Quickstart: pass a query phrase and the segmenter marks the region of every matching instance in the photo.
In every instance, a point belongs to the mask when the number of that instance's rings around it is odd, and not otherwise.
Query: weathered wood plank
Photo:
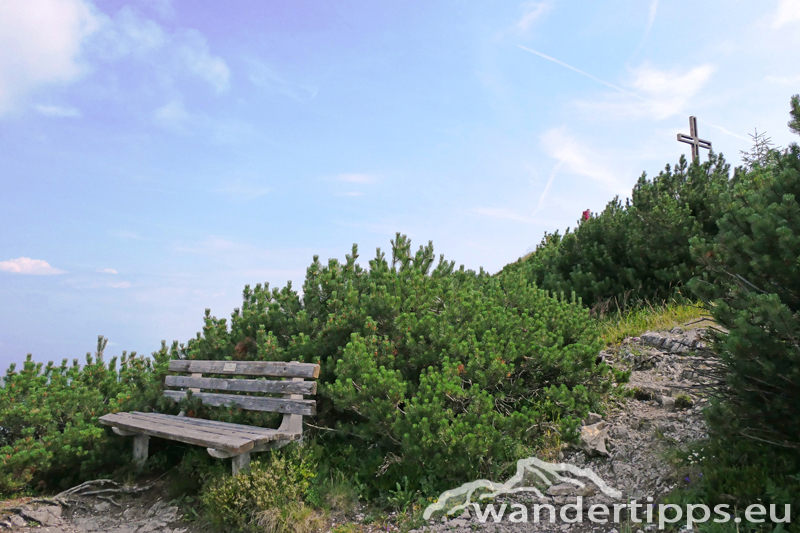
[[[141,413],[135,412],[129,414],[136,420],[150,421],[167,425],[177,428],[182,428],[190,430],[208,432],[206,433],[245,439],[252,440],[257,443],[266,442],[279,438],[279,433],[275,430],[255,427],[245,430],[239,428],[248,428],[248,426],[240,426],[232,424],[219,423],[215,424],[206,424],[206,420],[187,417],[165,416],[155,416],[151,413]]]
[[[147,416],[164,419],[166,421],[171,421],[175,419],[184,420],[190,420],[193,425],[204,427],[216,427],[228,430],[234,430],[240,433],[253,435],[257,437],[276,435],[279,437],[283,434],[276,429],[253,426],[197,418],[183,417],[177,417],[173,415],[169,415],[158,413],[146,413]],[[136,412],[132,414],[140,414]]]
[[[103,424],[113,426],[126,430],[185,443],[237,452],[249,451],[254,445],[253,440],[219,435],[180,427],[172,426],[152,420],[137,419],[128,413],[106,414],[98,420]]]
[[[266,411],[287,414],[316,415],[316,402],[313,400],[258,397],[200,392],[193,395],[201,400],[205,405],[216,406],[234,406],[249,410]],[[164,391],[164,395],[178,402],[188,394],[183,391]]]
[[[293,362],[251,361],[239,361],[235,362],[227,361],[189,360],[172,360],[168,369],[172,372],[239,375],[308,378],[314,379],[318,378],[320,369],[319,365],[307,363]]]
[[[166,376],[165,381],[166,386],[242,392],[270,393],[311,395],[316,394],[317,382],[313,381],[284,381],[210,378],[179,376]]]

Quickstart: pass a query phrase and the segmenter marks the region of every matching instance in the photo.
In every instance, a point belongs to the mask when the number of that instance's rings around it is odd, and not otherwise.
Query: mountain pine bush
[[[707,304],[716,321],[729,330],[728,334],[716,336],[715,347],[725,368],[723,388],[725,399],[723,411],[716,413],[715,426],[728,432],[800,450],[800,293],[800,148],[795,144],[783,152],[774,154],[769,165],[740,172],[731,191],[727,195],[728,210],[719,221],[719,233],[713,241],[699,237],[693,239],[693,251],[707,268],[707,275],[694,281],[691,287]]]
[[[520,271],[539,287],[554,292],[574,292],[586,305],[599,309],[607,308],[612,300],[620,308],[646,300],[652,302],[666,301],[700,271],[691,255],[688,241],[697,234],[711,238],[717,233],[716,221],[724,209],[721,195],[728,187],[729,166],[721,155],[710,154],[707,162],[688,164],[683,156],[673,169],[669,165],[652,180],[642,174],[624,206],[618,197],[609,202],[602,213],[578,222],[577,228],[564,234],[546,234],[537,249],[526,258],[506,267],[505,271]]]
[[[602,345],[595,325],[578,301],[553,297],[531,285],[520,273],[498,277],[454,267],[454,262],[436,261],[431,243],[412,254],[410,240],[398,233],[389,259],[379,250],[367,269],[357,264],[357,247],[342,263],[333,258],[324,266],[316,256],[307,271],[302,297],[289,285],[279,290],[267,286],[245,287],[242,307],[234,311],[229,324],[206,313],[205,326],[183,349],[183,357],[204,359],[294,360],[321,364],[318,412],[310,427],[316,428],[330,460],[382,494],[405,477],[410,486],[430,492],[482,476],[496,475],[542,443],[547,429],[560,431],[564,439],[575,438],[580,419],[597,406],[602,394],[624,377],[596,359]]]
[[[60,365],[35,363],[29,354],[20,371],[13,363],[7,371],[0,389],[0,495],[33,488],[65,488],[74,482],[111,471],[130,460],[122,454],[122,438],[113,435],[97,423],[97,418],[109,412],[152,409],[160,400],[161,382],[171,355],[165,346],[150,359],[123,354],[119,361],[115,356],[106,364],[102,358],[107,339],[100,337],[95,355],[87,354],[85,364],[81,366],[76,358],[70,366],[65,358]]]

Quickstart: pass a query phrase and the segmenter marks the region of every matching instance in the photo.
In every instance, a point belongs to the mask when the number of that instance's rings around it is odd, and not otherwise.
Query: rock
[[[600,415],[596,413],[591,413],[591,411],[588,415],[587,419],[584,421],[584,425],[592,425],[597,423],[601,421],[602,419],[601,415]]]
[[[106,502],[102,502],[97,504],[94,506],[94,511],[99,513],[108,511],[111,506],[110,503]]]
[[[667,396],[661,396],[661,402],[662,407],[668,411],[675,411],[676,407],[676,401],[674,398]]]
[[[605,445],[605,441],[608,436],[608,429],[605,421],[600,422],[581,428],[580,443],[581,448],[588,456],[608,456],[610,455]]]
[[[566,495],[573,494],[577,492],[577,487],[570,483],[566,482],[556,485],[552,485],[547,489],[546,494],[552,496],[561,496]]]
[[[448,526],[455,528],[456,527],[464,527],[468,525],[468,521],[460,518],[459,518],[448,521]]]
[[[26,526],[26,521],[21,517],[19,515],[14,514],[10,515],[9,520],[13,526],[22,527]]]
[[[44,506],[46,507],[41,507],[35,510],[31,509],[22,509],[22,515],[26,518],[45,526],[57,526],[60,522],[61,508],[58,506]]]

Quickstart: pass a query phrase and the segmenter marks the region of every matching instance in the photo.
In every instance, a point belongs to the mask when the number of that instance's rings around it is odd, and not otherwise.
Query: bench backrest
[[[316,415],[316,401],[302,398],[316,393],[317,382],[304,380],[319,378],[320,365],[297,362],[241,361],[174,360],[169,365],[169,371],[191,375],[169,376],[165,377],[165,385],[169,387],[177,387],[185,390],[165,390],[164,395],[178,401],[187,396],[187,389],[204,404],[212,406],[233,406],[248,410],[275,412],[287,415]],[[258,379],[233,379],[215,376],[244,376]],[[270,397],[265,394],[280,394],[282,397]],[[262,379],[265,377],[285,378],[276,380]],[[216,377],[203,377],[206,373]],[[225,391],[223,393],[204,391]]]

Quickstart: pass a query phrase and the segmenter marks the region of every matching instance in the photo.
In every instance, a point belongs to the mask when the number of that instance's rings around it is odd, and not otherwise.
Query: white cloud
[[[565,168],[571,173],[586,177],[596,182],[611,192],[623,196],[629,194],[629,188],[612,172],[604,168],[602,162],[603,158],[601,154],[582,144],[575,138],[567,134],[563,127],[549,130],[542,135],[541,139],[545,152],[551,157],[562,163]]]
[[[34,109],[41,114],[49,117],[68,118],[73,118],[80,117],[81,113],[79,109],[72,107],[68,107],[41,105],[35,105]]]
[[[107,274],[111,274],[115,275],[118,274],[117,270],[109,268],[101,268],[96,270],[96,272],[101,273]]]
[[[800,0],[780,0],[777,11],[776,11],[773,22],[773,27],[777,28],[790,23],[800,21]]]
[[[183,133],[188,132],[188,127],[195,119],[185,108],[182,101],[174,100],[155,110],[153,114],[153,118],[156,123],[163,128],[174,132]]]
[[[219,92],[227,91],[229,85],[230,71],[225,61],[221,57],[211,55],[206,38],[199,32],[195,30],[182,30],[179,35],[178,54],[188,69],[195,74],[208,82]]]
[[[24,257],[19,258],[6,261],[0,261],[0,270],[18,274],[41,275],[56,275],[66,273],[66,271],[60,270],[53,267],[46,261]]]
[[[367,174],[349,173],[344,173],[336,176],[334,180],[346,183],[367,184],[371,184],[376,182],[377,180],[375,176]]]
[[[279,74],[271,67],[265,63],[259,60],[251,58],[247,61],[249,65],[249,73],[248,78],[253,84],[261,88],[280,93],[299,102],[306,101],[315,97],[318,92],[318,88],[313,86],[291,82]]]
[[[106,18],[101,31],[98,35],[98,40],[94,42],[93,52],[103,59],[114,61],[129,56],[143,58],[152,52],[160,49],[168,43],[169,37],[159,24],[154,21],[145,18],[129,6],[124,6],[112,19]]]
[[[43,86],[58,83],[68,83],[77,79],[86,70],[79,57],[84,39],[99,28],[101,19],[89,2],[82,0],[4,0],[0,5],[0,91],[0,115],[15,109],[18,103],[26,94]]]
[[[647,117],[659,120],[682,114],[698,93],[708,82],[716,70],[714,66],[707,64],[684,70],[677,69],[661,70],[646,63],[631,70],[631,76],[629,84],[636,92],[625,91],[624,94],[613,95],[602,101],[596,102],[578,102],[579,106],[607,112],[618,116],[633,117]]]
[[[524,31],[528,30],[533,24],[536,21],[549,11],[552,7],[552,2],[548,1],[544,1],[540,2],[530,2],[522,5],[525,10],[525,12],[517,24],[518,27]]]

